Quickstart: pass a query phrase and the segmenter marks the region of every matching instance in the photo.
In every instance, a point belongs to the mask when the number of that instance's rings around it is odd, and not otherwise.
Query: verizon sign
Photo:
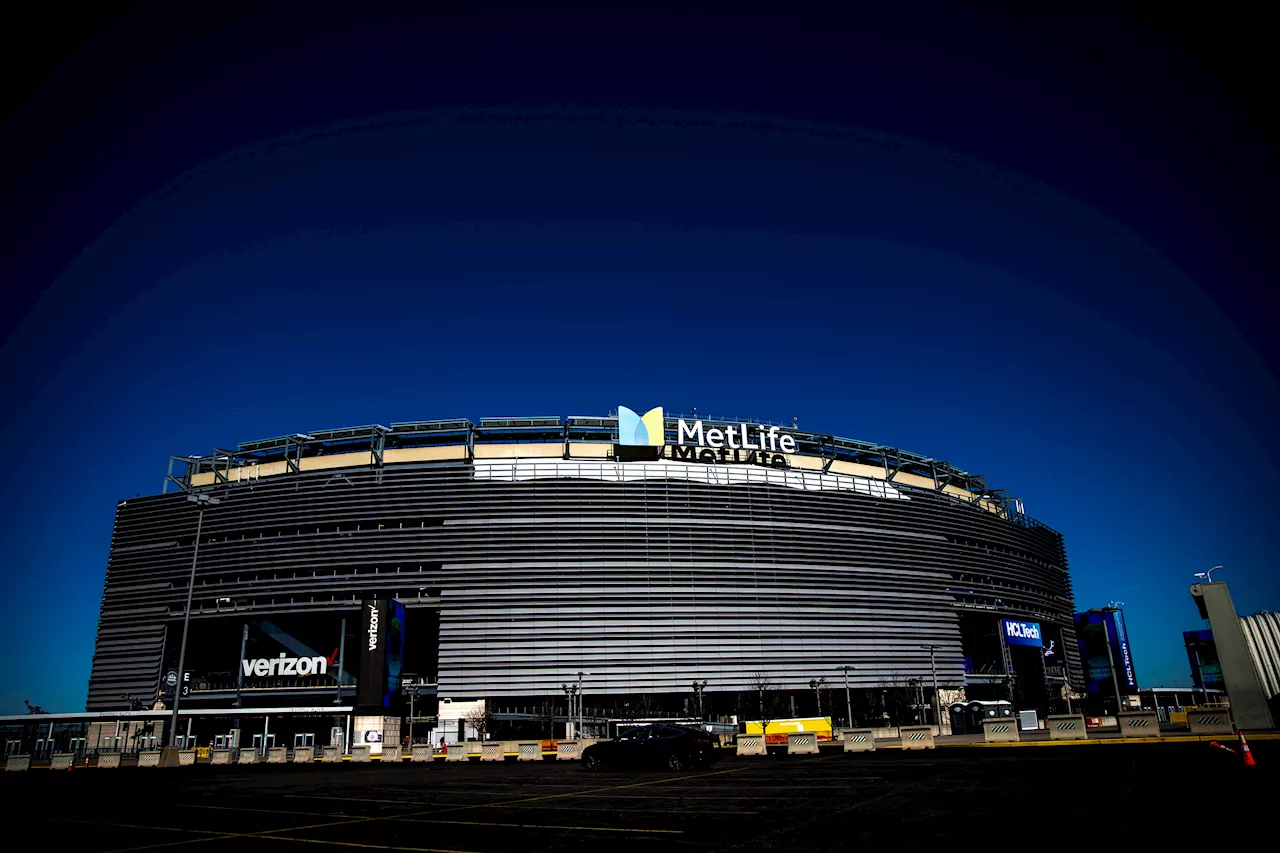
[[[289,657],[282,651],[279,656],[274,658],[241,659],[242,674],[246,677],[266,677],[289,676],[301,677],[326,674],[328,665],[333,661],[322,656],[300,657]]]

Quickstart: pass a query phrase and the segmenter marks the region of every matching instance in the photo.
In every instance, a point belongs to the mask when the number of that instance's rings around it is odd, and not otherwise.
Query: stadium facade
[[[721,713],[762,678],[806,702],[817,679],[841,696],[846,676],[862,714],[905,685],[929,686],[1016,696],[1023,706],[1044,705],[1054,678],[1084,686],[1073,623],[1074,605],[1062,535],[1026,515],[1021,502],[946,463],[899,450],[758,420],[620,410],[607,417],[542,417],[436,420],[298,434],[171,460],[162,493],[118,502],[86,708],[92,712],[146,706],[181,689],[183,709],[353,706],[360,683],[386,682],[387,708],[399,697],[397,674],[421,684],[420,701],[488,699],[495,708],[527,709],[579,681],[600,714],[638,700],[675,701],[701,682]],[[395,671],[362,655],[370,601],[402,605]],[[194,564],[189,638],[180,686],[176,683],[184,611]]]

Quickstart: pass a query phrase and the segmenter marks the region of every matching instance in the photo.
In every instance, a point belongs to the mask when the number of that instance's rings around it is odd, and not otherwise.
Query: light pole
[[[705,718],[702,695],[708,683],[706,680],[699,682],[695,680],[691,685],[695,693],[697,712],[701,723]]]
[[[819,678],[809,680],[809,686],[814,690],[817,704],[817,716],[822,718],[821,697],[820,689],[825,682],[825,678]]]
[[[846,703],[847,725],[852,728],[851,697],[848,676],[848,672],[856,668],[848,665],[844,665],[838,668],[843,673],[844,683],[844,687],[846,695]]]
[[[578,685],[562,684],[562,688],[568,699],[568,714],[567,712],[568,721],[576,723],[577,715],[575,712],[575,698],[579,689]],[[575,732],[576,736],[580,738],[581,736],[580,732]]]
[[[577,697],[578,717],[578,729],[576,734],[580,741],[583,737],[583,678],[584,674],[589,675],[591,674],[578,671]]]
[[[184,675],[185,657],[192,600],[198,556],[199,543],[202,531],[203,514],[207,505],[211,506],[220,503],[220,499],[206,493],[191,493],[186,496],[189,502],[197,504],[199,510],[186,601],[177,674],[178,680],[176,685],[171,723],[170,746],[176,747],[180,700],[185,680]]]
[[[415,701],[419,693],[419,685],[415,683],[409,686],[408,690],[411,706],[409,722],[409,745],[411,751],[414,743],[413,733],[415,710]]]
[[[930,654],[930,660],[932,679],[933,694],[935,710],[935,723],[938,727],[939,734],[941,734],[941,722],[942,718],[941,714],[935,660],[935,652],[939,647],[934,644],[923,644],[920,649],[928,650]]]

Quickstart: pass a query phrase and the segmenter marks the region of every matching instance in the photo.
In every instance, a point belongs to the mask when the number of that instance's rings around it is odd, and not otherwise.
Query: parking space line
[[[654,834],[683,834],[683,830],[650,829],[638,828],[563,825],[549,825],[518,823],[508,823],[492,821],[478,821],[444,820],[416,817],[389,817],[388,820],[398,820],[406,822],[472,826],[486,826],[510,828],[550,829],[560,831],[585,831]]]
[[[468,851],[445,848],[434,848],[399,846],[378,844],[363,842],[352,842],[322,839],[299,838],[252,834],[246,837],[265,838],[272,840],[289,841],[293,842],[372,849],[398,851],[408,851],[408,853],[479,853],[479,851]]]

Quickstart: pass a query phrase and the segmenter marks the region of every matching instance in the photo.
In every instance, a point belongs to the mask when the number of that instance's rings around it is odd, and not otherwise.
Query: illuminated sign
[[[1005,642],[1011,645],[1018,645],[1042,647],[1043,643],[1040,624],[1035,622],[1023,622],[1004,619],[1002,623]]]
[[[798,448],[796,437],[784,432],[779,427],[745,423],[729,424],[707,427],[700,418],[691,422],[679,417],[676,426],[676,440],[672,446],[671,458],[703,462],[743,461],[775,467],[789,467],[784,459],[773,459],[773,454],[793,454]],[[666,446],[664,411],[661,407],[652,408],[642,415],[624,406],[618,406],[618,443],[622,446]]]
[[[642,416],[624,406],[618,406],[618,417],[619,444],[626,446],[663,446],[665,442],[665,422],[662,406],[651,409]]]
[[[333,661],[322,656],[298,657],[289,657],[283,652],[276,658],[241,659],[242,674],[246,677],[252,676],[261,677],[294,676],[301,677],[326,674],[328,666]]]

